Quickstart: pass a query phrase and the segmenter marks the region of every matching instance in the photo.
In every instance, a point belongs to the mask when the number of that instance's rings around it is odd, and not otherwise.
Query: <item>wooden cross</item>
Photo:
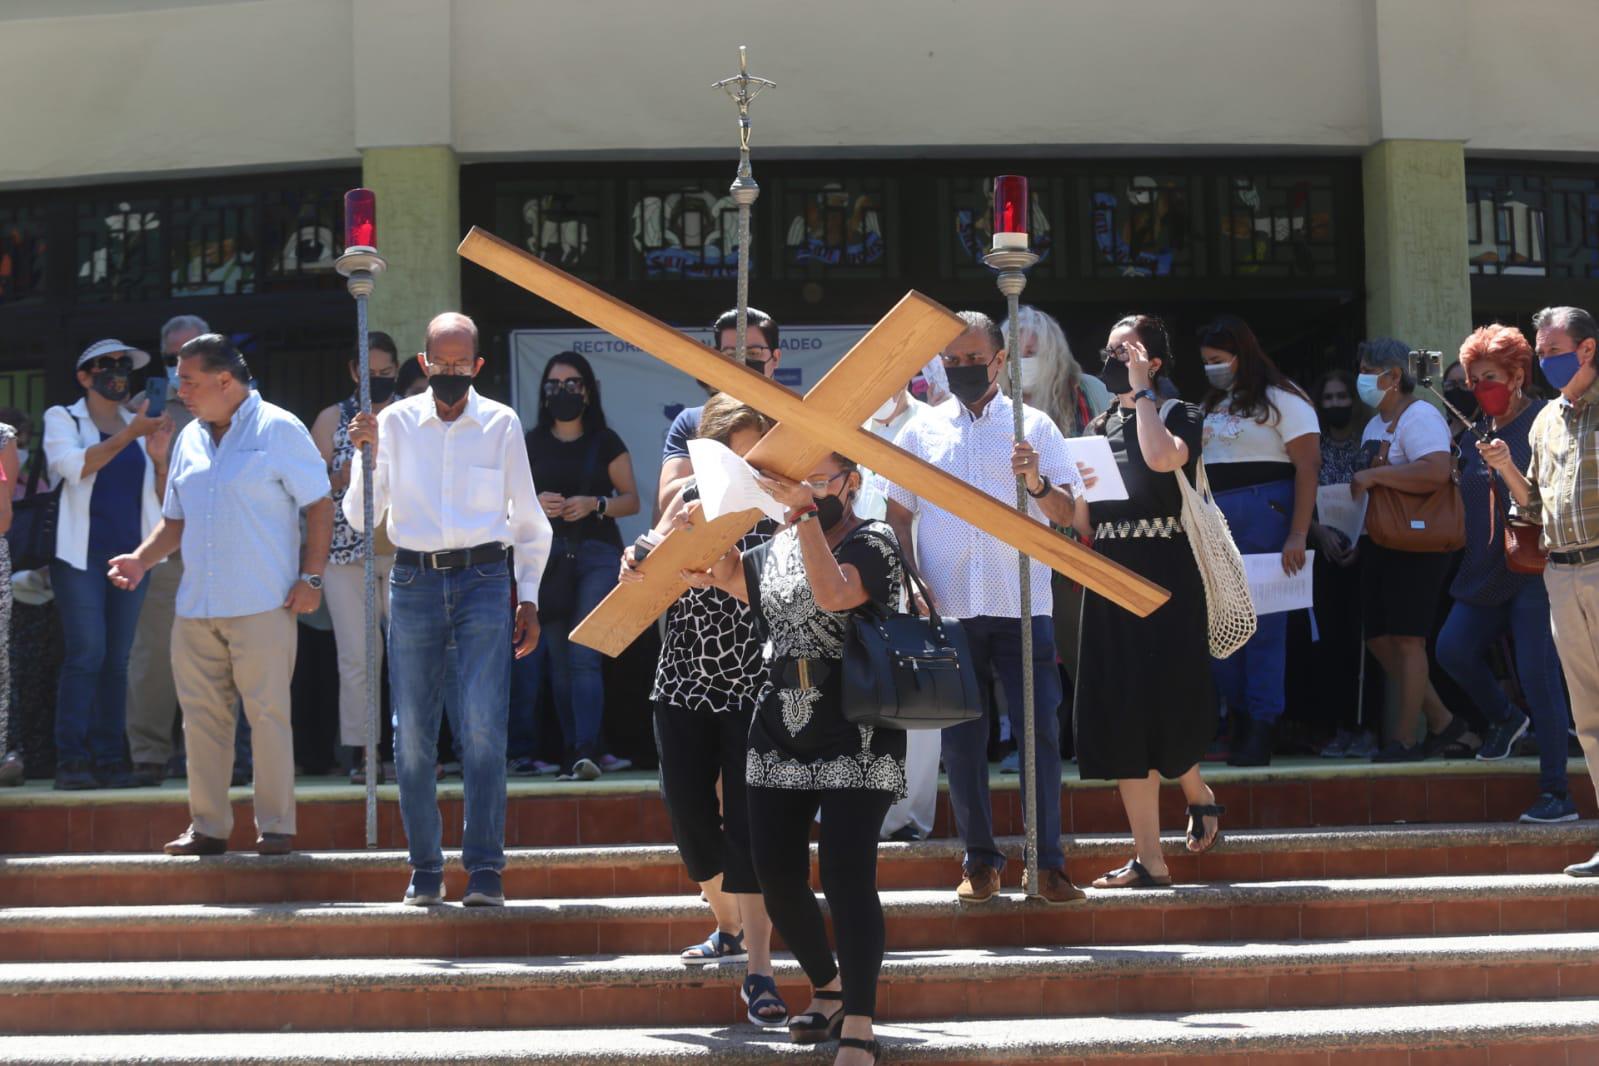
[[[752,465],[800,481],[811,474],[820,458],[837,451],[1136,614],[1145,617],[1169,598],[1169,592],[864,429],[863,422],[932,356],[967,330],[965,323],[931,299],[912,291],[803,397],[517,247],[474,226],[459,246],[460,255],[771,417],[779,423],[747,457]],[[686,590],[678,571],[707,569],[756,524],[761,512],[749,509],[668,534],[641,565],[644,582],[619,585],[571,634],[573,640],[615,657]]]

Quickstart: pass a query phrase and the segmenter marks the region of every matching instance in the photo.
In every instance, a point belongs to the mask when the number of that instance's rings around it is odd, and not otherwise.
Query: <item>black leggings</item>
[[[754,863],[771,920],[816,988],[842,975],[845,1014],[874,1016],[877,985],[885,944],[884,919],[876,884],[878,832],[895,797],[885,790],[796,790],[752,786],[748,791]],[[835,963],[820,908],[810,886],[809,835],[817,811],[821,812],[819,855],[820,876],[839,946],[839,960]]]
[[[745,781],[745,766],[750,719],[748,713],[693,710],[658,701],[653,709],[661,786],[676,845],[689,876],[698,883],[723,875],[722,890],[734,894],[755,894],[761,892],[749,854],[749,823]],[[722,794],[719,806],[716,787],[719,775],[722,781]]]

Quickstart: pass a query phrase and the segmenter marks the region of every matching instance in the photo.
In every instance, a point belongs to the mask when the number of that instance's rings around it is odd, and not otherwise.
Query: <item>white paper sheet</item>
[[[1367,501],[1366,496],[1357,501],[1350,495],[1350,486],[1346,483],[1320,486],[1317,491],[1317,511],[1319,520],[1322,524],[1338,530],[1346,536],[1351,545],[1358,541],[1363,526]]]
[[[1086,498],[1089,502],[1127,500],[1129,496],[1112,453],[1108,439],[1104,436],[1092,435],[1067,439],[1065,443],[1073,461],[1091,469],[1097,483],[1087,491]]]
[[[1251,596],[1258,616],[1312,607],[1313,597],[1312,575],[1315,551],[1307,551],[1305,564],[1298,574],[1291,576],[1283,573],[1281,553],[1247,554],[1242,556]]]
[[[755,471],[739,456],[718,441],[698,438],[689,441],[687,446],[695,476],[703,511],[708,519],[757,507],[768,517],[780,523],[785,519],[785,508],[758,485]]]

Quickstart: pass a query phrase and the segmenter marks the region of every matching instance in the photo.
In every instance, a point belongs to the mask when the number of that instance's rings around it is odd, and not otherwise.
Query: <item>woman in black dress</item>
[[[1095,881],[1095,888],[1147,887],[1172,883],[1160,844],[1158,797],[1162,777],[1178,779],[1189,806],[1188,849],[1205,852],[1220,839],[1218,806],[1197,765],[1217,728],[1217,706],[1210,674],[1206,601],[1200,574],[1181,519],[1182,495],[1177,476],[1192,478],[1201,452],[1202,415],[1198,407],[1177,401],[1160,402],[1154,388],[1171,358],[1169,338],[1160,319],[1137,314],[1120,320],[1110,333],[1101,377],[1119,402],[1089,428],[1107,437],[1130,499],[1089,504],[1095,550],[1171,591],[1171,600],[1141,619],[1090,591],[1085,596],[1075,707],[1077,753],[1083,779],[1116,779],[1131,827],[1136,853],[1132,861]]]
[[[878,830],[891,804],[905,795],[906,733],[855,725],[843,717],[841,678],[843,640],[852,611],[867,602],[897,604],[903,581],[899,550],[887,523],[859,520],[852,510],[862,479],[855,463],[835,454],[821,461],[803,483],[764,476],[762,486],[787,509],[785,528],[746,557],[735,548],[707,574],[684,572],[685,581],[702,586],[712,582],[753,607],[768,637],[768,678],[760,692],[748,742],[746,774],[753,860],[770,916],[812,983],[814,997],[808,1008],[789,1022],[791,1038],[799,1044],[839,1038],[836,1066],[863,1066],[878,1059],[872,1028],[877,983],[885,942],[884,921],[876,886]],[[836,963],[810,883],[809,834],[820,812],[819,871],[838,941]]]

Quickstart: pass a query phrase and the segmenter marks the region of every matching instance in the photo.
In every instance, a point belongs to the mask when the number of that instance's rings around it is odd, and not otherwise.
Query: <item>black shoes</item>
[[[1275,724],[1271,722],[1261,722],[1245,718],[1242,723],[1241,741],[1235,743],[1227,760],[1228,765],[1246,767],[1270,765],[1274,751]]]

